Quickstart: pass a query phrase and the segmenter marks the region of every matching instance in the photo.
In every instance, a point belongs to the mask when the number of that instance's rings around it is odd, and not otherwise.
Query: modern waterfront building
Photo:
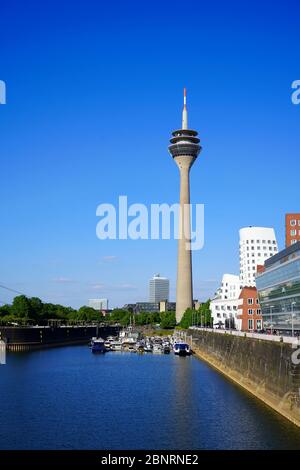
[[[158,302],[139,302],[135,303],[125,304],[123,307],[124,310],[128,310],[130,312],[134,314],[138,314],[143,312],[147,312],[152,313],[161,311],[160,310],[160,303]]]
[[[104,311],[108,310],[108,300],[107,298],[104,298],[100,299],[89,299],[89,307],[93,308],[96,310],[100,311]]]
[[[159,303],[159,308],[160,312],[175,311],[176,311],[176,304],[175,302],[161,301]]]
[[[161,301],[159,302],[139,302],[135,303],[125,304],[122,308],[131,312],[131,313],[138,314],[143,312],[147,312],[151,313],[158,312],[175,311],[176,307],[176,303],[174,302]]]
[[[157,274],[153,276],[153,277],[149,282],[149,302],[154,303],[158,303],[163,300],[168,301],[169,299],[169,279],[160,276],[160,274]]]
[[[239,297],[241,290],[240,280],[239,276],[231,274],[224,274],[222,278],[222,282],[220,288],[217,289],[216,294],[214,298],[210,304],[211,313],[213,321],[213,326],[222,328],[230,326],[231,328],[238,327],[237,317],[237,313],[239,301]]]
[[[283,333],[294,334],[295,331],[300,332],[300,242],[296,242],[266,261],[263,270],[257,274],[256,281],[263,318],[264,327],[272,332],[276,330]]]
[[[256,285],[256,280],[255,278],[258,265],[263,265],[267,259],[275,255],[278,251],[277,243],[275,233],[273,228],[259,227],[246,227],[239,230],[240,242],[240,276],[241,284],[248,287]]]
[[[300,241],[300,213],[288,213],[285,217],[285,243],[286,247],[288,247]]]
[[[181,129],[172,132],[172,137],[170,140],[169,151],[178,166],[180,175],[180,206],[178,240],[178,256],[177,275],[176,298],[176,321],[179,323],[184,313],[187,308],[192,308],[193,302],[192,273],[191,233],[190,220],[190,190],[189,173],[192,166],[201,150],[200,141],[196,131],[188,129],[188,121],[186,103],[186,89],[184,89],[184,104],[182,116],[182,124]]]
[[[244,287],[241,291],[239,298],[237,316],[237,329],[244,331],[259,331],[263,329],[263,325],[261,309],[259,301],[256,287]]]

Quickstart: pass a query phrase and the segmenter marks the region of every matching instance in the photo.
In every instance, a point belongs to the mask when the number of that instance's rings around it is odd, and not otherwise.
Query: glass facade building
[[[264,324],[264,328],[270,330],[275,330],[284,334],[300,333],[300,241],[282,251],[265,262],[265,268],[264,272],[257,274],[256,282],[262,313]]]

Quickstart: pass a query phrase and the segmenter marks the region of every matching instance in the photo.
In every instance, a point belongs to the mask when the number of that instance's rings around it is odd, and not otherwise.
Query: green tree
[[[176,319],[175,312],[173,311],[167,311],[169,312],[165,312],[161,313],[161,317],[160,326],[162,328],[167,328],[165,329],[171,328],[175,328],[176,324]]]
[[[212,317],[210,307],[210,299],[208,300],[200,306],[199,310],[200,318],[200,325],[205,326],[207,327],[212,326]]]
[[[102,314],[101,314],[96,310],[91,307],[85,306],[81,306],[77,313],[77,319],[83,321],[93,321],[98,320],[98,321],[102,318]]]
[[[130,317],[131,313],[126,310],[120,309],[115,309],[111,312],[110,319],[111,321],[117,323],[115,322],[119,322],[122,323],[123,319],[126,321],[126,319]]]
[[[196,310],[192,309],[187,309],[184,313],[182,318],[179,324],[180,327],[186,329],[193,325],[193,321],[197,312]]]
[[[42,318],[43,314],[43,305],[42,301],[38,298],[37,297],[33,297],[29,299],[28,299],[30,307],[30,314],[32,319],[38,320]]]
[[[11,306],[7,304],[6,304],[0,307],[0,318],[4,318],[3,317],[11,315],[12,311]]]
[[[15,297],[13,301],[12,308],[12,314],[17,318],[22,318],[27,319],[31,318],[32,310],[31,306],[30,301],[25,295],[20,295],[16,297]]]

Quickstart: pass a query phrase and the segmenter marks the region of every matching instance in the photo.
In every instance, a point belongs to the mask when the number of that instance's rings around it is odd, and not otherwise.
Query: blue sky
[[[117,203],[119,195],[127,194],[129,203],[174,203],[178,201],[179,184],[178,171],[167,151],[170,132],[180,126],[183,86],[188,88],[189,126],[198,130],[203,150],[191,172],[191,202],[205,204],[205,247],[193,255],[194,297],[203,300],[212,295],[224,272],[238,273],[238,231],[241,226],[256,225],[274,227],[281,247],[284,243],[284,213],[299,211],[299,137],[300,107],[291,103],[291,82],[300,78],[299,19],[300,8],[296,1],[278,2],[180,2],[176,0],[162,2],[36,1],[11,1],[1,5],[0,26],[0,78],[7,84],[7,104],[0,106],[1,204],[0,247],[0,283],[41,299],[78,307],[92,297],[109,297],[111,307],[148,299],[148,280],[157,271],[171,279],[171,297],[175,299],[176,260],[177,250],[176,241],[101,241],[96,238],[96,206],[102,202]],[[11,301],[13,294],[0,288],[0,301]]]

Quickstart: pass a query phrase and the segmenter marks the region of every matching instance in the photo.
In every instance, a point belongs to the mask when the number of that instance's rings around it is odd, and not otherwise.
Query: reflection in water
[[[109,353],[105,355],[93,355],[86,346],[53,349],[31,353],[8,354],[7,365],[0,367],[0,394],[5,403],[0,413],[0,449],[7,449],[278,449],[300,449],[300,431],[286,420],[235,385],[204,363],[193,357],[179,357],[172,355],[140,355],[129,353]]]

